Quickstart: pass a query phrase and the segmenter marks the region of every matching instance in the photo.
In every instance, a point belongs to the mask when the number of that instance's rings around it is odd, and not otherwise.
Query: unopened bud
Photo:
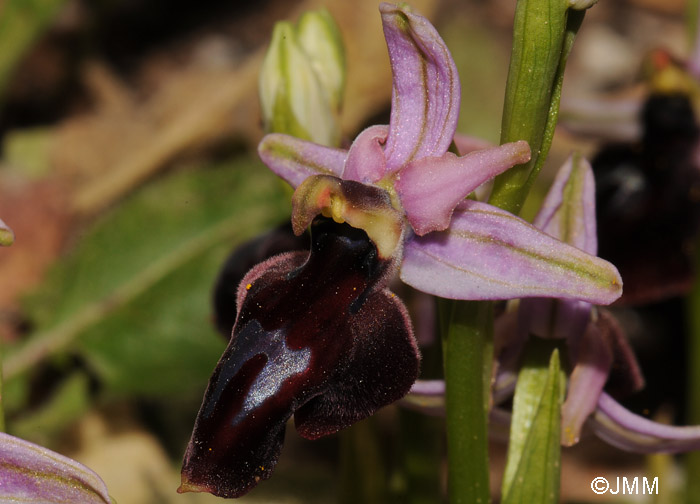
[[[345,68],[342,42],[336,25],[326,11],[304,13],[297,27],[288,22],[278,22],[274,29],[271,43],[262,65],[259,87],[264,126],[267,132],[284,133],[330,146],[338,145],[340,137],[339,115],[345,79]]]
[[[0,246],[7,246],[11,245],[14,241],[14,234],[12,230],[0,219]]]
[[[569,8],[576,10],[583,10],[587,9],[591,7],[599,1],[597,0],[568,0]]]
[[[345,83],[345,59],[344,48],[340,32],[337,25],[328,11],[323,10],[307,12],[302,15],[298,24],[298,39],[301,46],[310,59],[312,66],[320,80],[324,89],[328,94],[331,105],[336,111],[340,111]]]

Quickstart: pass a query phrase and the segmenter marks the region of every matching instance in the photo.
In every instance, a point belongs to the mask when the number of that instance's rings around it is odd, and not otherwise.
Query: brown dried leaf
[[[3,189],[0,198],[0,213],[15,233],[15,243],[10,247],[0,248],[0,277],[3,282],[0,291],[0,313],[7,314],[17,310],[17,297],[26,292],[40,281],[46,269],[57,256],[66,238],[71,221],[65,201],[65,193],[60,186],[48,181],[34,183],[3,181],[0,185]],[[7,321],[5,316],[0,318],[0,325]]]

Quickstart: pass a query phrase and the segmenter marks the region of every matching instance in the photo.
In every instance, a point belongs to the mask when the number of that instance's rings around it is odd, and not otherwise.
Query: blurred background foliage
[[[216,502],[210,495],[176,495],[180,460],[209,375],[225,345],[211,322],[211,292],[220,266],[234,246],[286,220],[289,212],[288,194],[256,157],[255,147],[262,135],[257,99],[257,72],[274,22],[324,4],[338,21],[347,47],[348,77],[342,121],[343,137],[351,140],[364,125],[388,121],[391,78],[376,1],[225,1],[189,2],[182,0],[0,0],[0,215],[16,232],[16,244],[0,250],[0,338],[5,379],[3,400],[9,432],[66,453],[93,467],[103,478],[119,503]],[[391,407],[339,436],[312,443],[299,439],[291,429],[275,477],[244,498],[243,502],[442,502],[444,487],[442,421]],[[681,0],[603,0],[587,15],[567,71],[563,97],[640,96],[641,59],[653,48],[664,47],[681,57],[688,55]],[[463,88],[459,131],[498,140],[514,3],[509,0],[418,0],[410,3],[435,23],[457,61]],[[647,460],[614,451],[594,441],[565,451],[562,493],[565,502],[590,500],[590,476],[613,470],[618,474],[643,474]],[[531,217],[551,175],[574,146],[593,154],[600,140],[559,131],[542,183],[524,212]],[[503,445],[493,442],[493,488],[499,488],[504,454]],[[670,418],[683,407],[663,396],[652,413]],[[439,368],[439,350],[425,348],[424,372]],[[665,380],[663,368],[655,378],[667,391],[679,384]]]

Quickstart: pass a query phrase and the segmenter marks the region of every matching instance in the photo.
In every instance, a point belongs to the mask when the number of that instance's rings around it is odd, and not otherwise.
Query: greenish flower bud
[[[0,246],[7,246],[11,245],[14,241],[14,234],[12,230],[0,219]]]
[[[286,21],[277,23],[273,31],[272,40],[261,69],[259,88],[263,120],[266,131],[284,133],[330,146],[338,146],[340,138],[339,116],[345,79],[345,66],[342,41],[336,25],[327,10],[304,13],[297,27]]]
[[[583,10],[587,9],[591,7],[599,1],[597,0],[570,0],[568,1],[570,9],[579,10]]]
[[[346,75],[345,70],[345,59],[344,48],[341,35],[337,25],[328,11],[323,10],[307,12],[302,15],[299,21],[297,30],[299,43],[310,59],[313,68],[320,80],[324,89],[328,93],[331,106],[338,112],[341,108]]]

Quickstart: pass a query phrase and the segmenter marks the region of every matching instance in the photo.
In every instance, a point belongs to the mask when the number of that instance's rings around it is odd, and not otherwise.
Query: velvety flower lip
[[[403,247],[395,247],[396,252],[403,251],[400,274],[404,282],[427,293],[454,299],[502,299],[537,296],[576,299],[598,304],[609,304],[620,296],[623,282],[613,265],[573,246],[554,239],[523,220],[489,205],[463,199],[485,182],[513,166],[530,160],[530,151],[525,141],[484,148],[483,142],[460,142],[468,152],[460,157],[446,150],[454,139],[459,105],[459,81],[453,61],[444,42],[426,19],[405,9],[384,3],[380,8],[393,74],[392,112],[389,126],[372,126],[360,133],[348,151],[328,148],[281,134],[267,135],[259,145],[259,155],[270,169],[296,187],[313,176],[331,177],[378,187],[385,192],[395,210],[404,217]],[[314,214],[319,206],[295,208],[295,215]],[[341,212],[334,214],[350,223],[349,216]],[[382,233],[370,232],[371,238]]]
[[[0,433],[0,502],[64,503],[107,504],[112,502],[104,483],[97,474],[76,461],[35,444],[4,433]]]
[[[307,439],[315,439],[346,427],[405,395],[418,375],[419,356],[407,312],[400,299],[385,288],[395,262],[392,257],[382,258],[365,232],[325,217],[317,217],[311,226],[312,252],[289,252],[271,258],[252,269],[242,281],[238,295],[237,317],[230,342],[211,377],[183,463],[181,491],[205,491],[221,497],[238,497],[248,492],[262,480],[270,477],[281,451],[286,423],[293,415],[298,433]]]
[[[214,322],[219,332],[226,341],[230,339],[237,312],[230,307],[237,305],[238,288],[243,278],[251,268],[271,257],[286,252],[300,250],[309,250],[308,233],[298,236],[294,235],[290,222],[286,222],[264,234],[254,238],[240,245],[226,260],[219,273],[213,292]]]

